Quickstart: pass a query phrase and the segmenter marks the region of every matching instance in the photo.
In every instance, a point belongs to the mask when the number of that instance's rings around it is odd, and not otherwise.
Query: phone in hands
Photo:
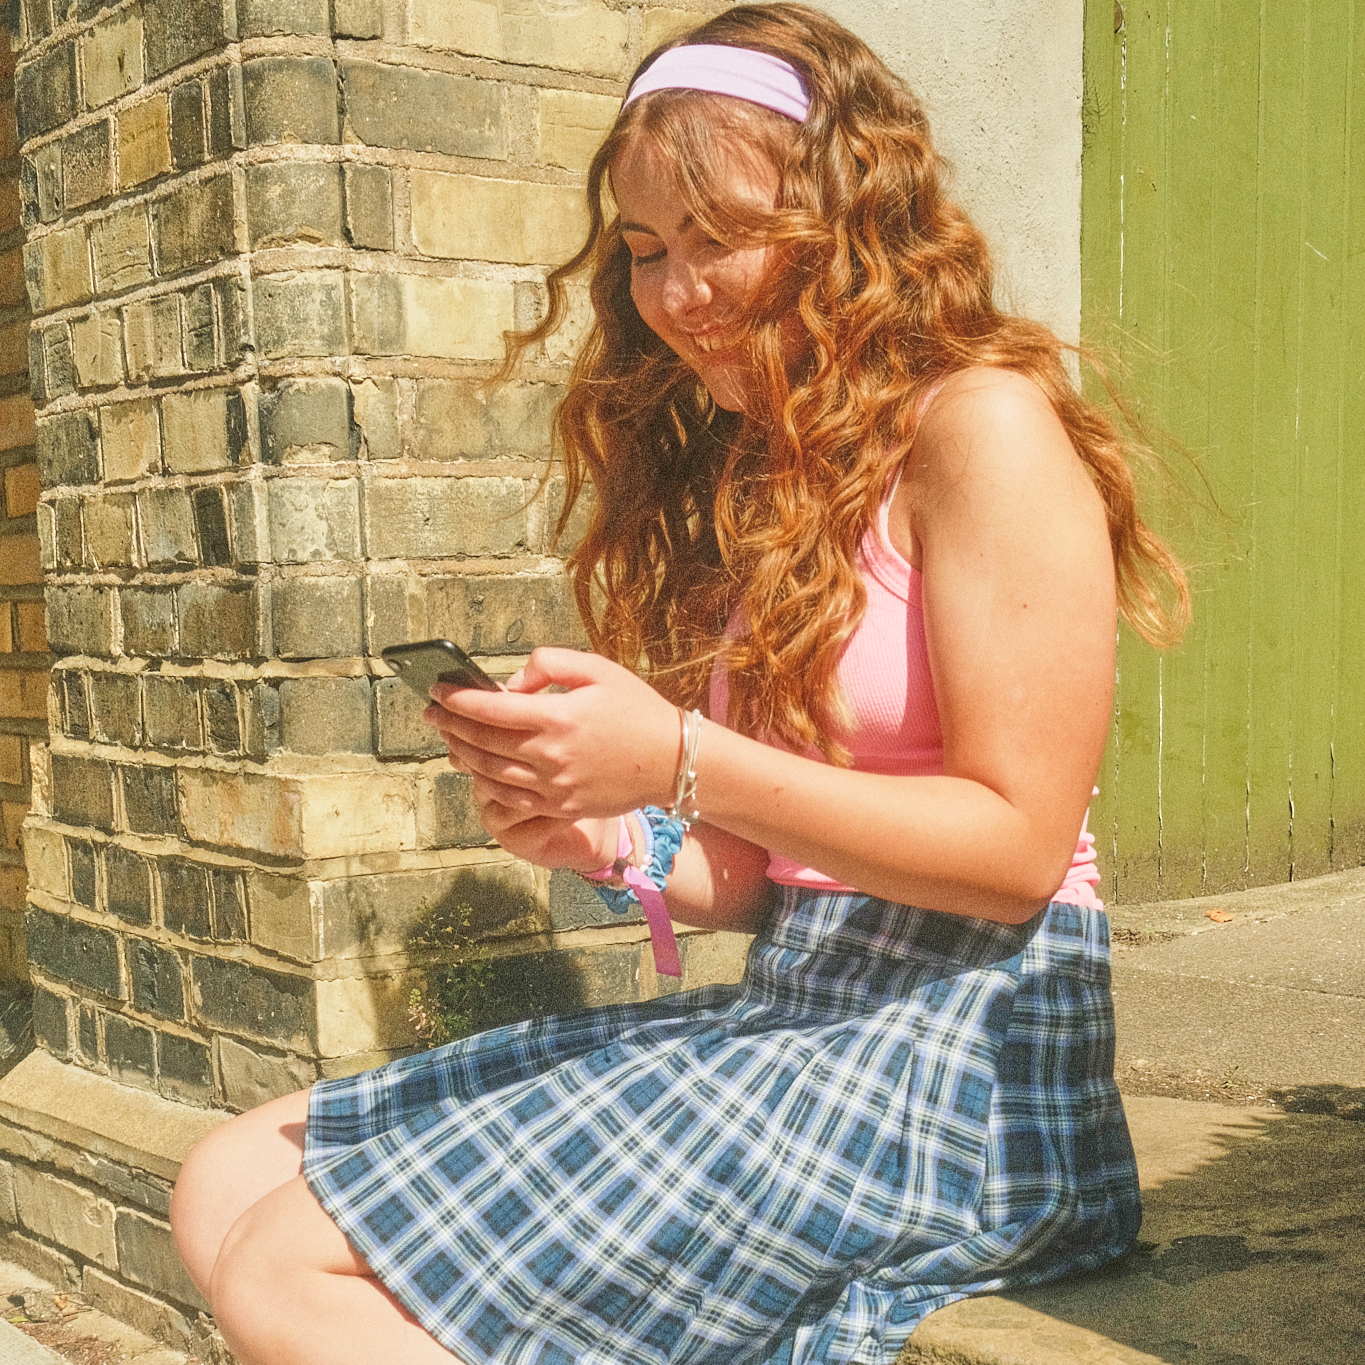
[[[390,646],[381,651],[381,657],[397,675],[425,700],[429,699],[430,688],[438,681],[460,687],[494,691],[505,690],[459,647],[445,638],[426,641]]]

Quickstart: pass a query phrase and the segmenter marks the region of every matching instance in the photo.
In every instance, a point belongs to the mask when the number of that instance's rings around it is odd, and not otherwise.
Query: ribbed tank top
[[[943,743],[928,657],[923,615],[921,574],[890,543],[887,517],[894,484],[858,549],[857,565],[866,589],[866,611],[842,656],[837,674],[855,723],[840,737],[857,771],[898,776],[943,775]],[[1083,822],[1072,864],[1053,900],[1101,909],[1095,890],[1100,881],[1093,839]],[[767,875],[775,883],[833,891],[854,890],[817,871],[772,852]],[[727,673],[719,666],[712,672],[708,714],[724,725],[729,694]],[[743,628],[738,612],[727,628],[727,635],[737,635]],[[805,756],[824,762],[814,747]]]

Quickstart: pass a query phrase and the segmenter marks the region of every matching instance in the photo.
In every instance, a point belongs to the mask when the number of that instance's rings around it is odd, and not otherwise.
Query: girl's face
[[[622,235],[632,254],[632,298],[644,322],[699,376],[720,409],[746,412],[754,379],[742,343],[746,307],[768,271],[773,247],[730,248],[708,236],[689,211],[665,157],[651,144],[639,139],[628,145],[612,167],[611,184],[620,213]],[[775,205],[779,182],[778,171],[766,158],[731,156],[732,190],[740,201],[766,211]]]

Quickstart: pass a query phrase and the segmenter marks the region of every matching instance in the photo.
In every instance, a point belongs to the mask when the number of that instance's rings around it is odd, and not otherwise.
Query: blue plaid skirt
[[[303,1169],[310,1188],[377,1276],[438,1341],[468,1365],[890,1365],[923,1316],[958,1297],[1040,1283],[1117,1257],[1138,1232],[1140,1207],[1132,1149],[1115,1085],[1107,923],[1102,913],[1057,903],[1021,927],[921,910],[863,896],[790,889],[751,949],[742,983],[511,1025],[313,1089]]]

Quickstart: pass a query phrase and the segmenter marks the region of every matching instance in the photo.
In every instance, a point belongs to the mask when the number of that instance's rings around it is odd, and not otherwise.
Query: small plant
[[[490,985],[491,955],[476,939],[470,927],[474,912],[466,902],[454,907],[431,907],[424,901],[418,907],[416,922],[408,946],[419,954],[438,953],[442,956],[427,968],[425,988],[414,988],[409,997],[408,1017],[417,1036],[432,1049],[476,1032],[476,1017]]]

